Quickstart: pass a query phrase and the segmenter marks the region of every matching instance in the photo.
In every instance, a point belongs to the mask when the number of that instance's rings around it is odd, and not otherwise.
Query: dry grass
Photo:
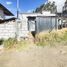
[[[33,45],[33,41],[32,43],[31,41],[27,39],[28,40],[21,40],[19,41],[15,39],[11,38],[9,38],[9,39],[4,41],[3,43],[4,45],[4,49],[7,50],[14,50],[12,49],[17,50],[22,50],[27,48],[32,45]]]
[[[65,28],[60,30],[49,32],[51,33],[42,32],[36,35],[36,44],[38,45],[45,46],[43,45],[48,45],[52,46],[58,44],[56,43],[60,44],[59,43],[67,42],[67,28]]]
[[[36,40],[35,44],[39,46],[45,46],[46,45],[53,46],[61,44],[59,45],[63,44],[61,45],[67,45],[67,28],[63,28],[65,29],[57,30],[58,31],[53,30],[53,31],[49,33],[50,32],[42,32],[36,35],[35,42]],[[7,49],[24,49],[28,47],[29,47],[29,46],[34,44],[34,39],[31,34],[30,32],[29,34],[29,38],[25,40],[22,40],[18,41],[19,40],[9,38],[9,39],[4,41],[4,47]]]

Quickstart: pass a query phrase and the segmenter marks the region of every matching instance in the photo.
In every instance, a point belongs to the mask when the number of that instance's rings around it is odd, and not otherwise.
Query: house
[[[1,4],[0,5],[0,39],[5,38],[3,39],[14,38],[15,36],[16,31],[16,27],[15,18],[14,17],[12,18],[6,19],[5,16],[14,16],[9,10]]]
[[[26,29],[26,31],[28,31],[32,33],[34,37],[36,33],[39,33],[43,31],[47,31],[50,32],[50,31],[58,29],[58,20],[57,22],[58,19],[56,15],[57,14],[53,14],[48,11],[44,11],[41,13],[20,13],[20,15],[19,16],[22,21],[22,25],[25,25],[21,27],[25,27],[22,29]]]
[[[20,22],[17,24],[19,25],[18,28],[18,38],[23,38],[28,37],[28,33],[30,32],[28,22],[28,18],[29,16],[33,17],[33,16],[35,17],[40,14],[34,13],[20,13],[19,16]]]

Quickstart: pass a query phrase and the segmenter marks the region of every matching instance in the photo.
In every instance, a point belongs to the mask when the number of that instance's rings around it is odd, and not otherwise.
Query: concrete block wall
[[[23,38],[28,37],[28,33],[29,33],[28,29],[27,18],[21,18],[20,21],[20,23],[18,23],[18,37]]]
[[[10,38],[14,38],[15,37],[16,29],[15,22],[11,21],[12,22],[7,22],[0,24],[0,39],[3,38],[7,39]]]

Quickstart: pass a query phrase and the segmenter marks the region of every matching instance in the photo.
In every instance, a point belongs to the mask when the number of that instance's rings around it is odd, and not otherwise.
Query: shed
[[[34,34],[39,33],[45,31],[51,32],[52,30],[56,30],[58,27],[57,22],[58,24],[57,20],[57,16],[54,14],[46,14],[48,15],[44,14],[40,14],[42,15],[34,16],[30,17],[32,16],[28,16],[28,30],[32,32]]]

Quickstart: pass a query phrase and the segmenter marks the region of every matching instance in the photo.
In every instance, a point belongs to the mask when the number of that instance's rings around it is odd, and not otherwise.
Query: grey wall
[[[56,17],[37,17],[36,20],[36,30],[37,34],[39,32],[46,31],[50,31],[48,32],[52,31],[52,30],[57,28],[57,23],[56,19],[57,21]]]

